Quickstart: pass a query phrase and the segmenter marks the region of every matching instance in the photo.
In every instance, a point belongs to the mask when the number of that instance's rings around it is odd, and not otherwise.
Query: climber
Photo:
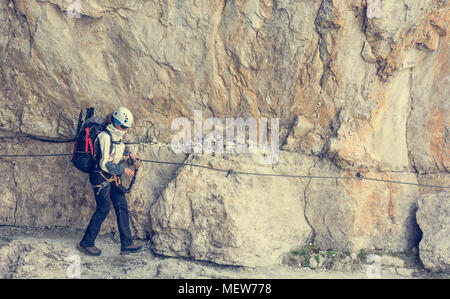
[[[77,246],[79,250],[89,255],[97,256],[101,254],[101,250],[95,246],[95,240],[100,230],[101,225],[107,216],[110,210],[110,200],[111,200],[115,211],[121,243],[120,255],[141,251],[142,247],[133,243],[130,227],[129,218],[129,214],[124,190],[121,184],[121,175],[124,174],[131,178],[135,175],[135,171],[120,164],[123,159],[130,158],[138,162],[140,157],[125,150],[125,145],[122,141],[123,136],[131,126],[133,122],[133,116],[127,108],[122,107],[108,116],[106,129],[99,134],[95,141],[98,149],[95,166],[89,175],[89,179],[94,191],[96,203],[96,209],[85,231],[85,233],[81,241]]]

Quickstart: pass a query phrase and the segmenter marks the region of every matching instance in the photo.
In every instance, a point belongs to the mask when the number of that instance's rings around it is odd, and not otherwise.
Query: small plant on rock
[[[368,255],[370,255],[365,251],[367,250],[361,249],[357,256],[358,259],[360,263],[365,263]]]

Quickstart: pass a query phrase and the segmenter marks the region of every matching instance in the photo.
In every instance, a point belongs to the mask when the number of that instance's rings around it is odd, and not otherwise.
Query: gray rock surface
[[[420,258],[425,268],[434,271],[450,271],[450,199],[449,194],[445,192],[443,192],[436,194],[428,194],[422,195],[419,201],[419,209],[417,213],[417,221],[423,234],[419,247]]]
[[[317,179],[312,179],[305,190],[306,202],[305,214],[314,230],[314,242],[316,246],[326,249],[338,249],[343,251],[349,249],[354,252],[364,249],[383,249],[395,252],[406,251],[417,245],[419,238],[419,231],[415,219],[415,214],[419,192],[417,187],[406,185],[400,185],[387,182],[375,182],[367,180],[349,179],[329,179],[325,180]],[[382,172],[369,172],[364,174],[367,178],[397,181],[416,182],[415,174],[405,173]],[[308,173],[318,176],[326,172],[329,176],[344,177],[354,176],[353,173],[340,170],[323,161],[319,161]]]
[[[225,173],[185,166],[179,172],[175,179],[171,181],[151,209],[152,227],[155,233],[151,238],[157,253],[173,256],[182,256],[224,264],[253,266],[279,264],[282,254],[307,241],[311,235],[311,230],[304,216],[304,190],[308,181],[303,179],[276,177],[262,177],[237,174],[231,174],[227,177]],[[283,153],[276,168],[258,166],[258,157],[252,156],[231,157],[226,159],[209,158],[206,164],[196,157],[188,160],[189,163],[208,165],[220,169],[232,167],[234,171],[240,171],[281,174],[287,169],[299,172],[306,171],[313,159],[306,160],[294,154]],[[290,184],[291,188],[278,188],[284,184]]]

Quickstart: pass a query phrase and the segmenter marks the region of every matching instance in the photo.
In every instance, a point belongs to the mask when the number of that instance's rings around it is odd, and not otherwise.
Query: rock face
[[[450,241],[449,237],[450,233],[450,202],[448,194],[443,192],[436,194],[426,194],[421,197],[419,201],[419,209],[417,213],[417,221],[423,234],[422,239],[419,244],[420,258],[425,268],[435,271],[450,271]]]
[[[381,248],[391,251],[406,251],[417,245],[419,238],[419,232],[414,216],[417,209],[418,189],[412,186],[381,182],[374,183],[369,181],[355,180],[324,180],[312,179],[305,192],[307,200],[305,214],[314,230],[314,242],[317,247],[325,248],[356,251],[366,248],[376,249]],[[319,176],[324,173],[336,177],[351,176],[351,172],[340,171],[321,160],[310,170],[310,174]],[[367,178],[401,181],[415,181],[414,174],[387,172],[380,173],[374,172],[369,172],[365,174]]]
[[[175,154],[170,147],[173,119],[184,117],[193,120],[194,110],[201,110],[204,118],[279,118],[280,161],[273,165],[263,165],[250,155],[198,155],[187,158],[203,165],[217,165],[227,169],[323,176],[354,176],[358,172],[369,178],[434,185],[450,186],[448,37],[449,3],[441,0],[407,0],[361,1],[313,0],[183,1],[102,0],[80,1],[80,9],[63,0],[0,0],[0,140],[0,154],[25,153],[70,153],[72,144],[59,141],[74,137],[79,109],[93,105],[100,115],[125,105],[135,114],[136,124],[128,133],[129,145],[145,159],[185,162],[186,154]],[[310,240],[323,249],[356,250],[366,248],[404,251],[416,246],[421,236],[415,218],[421,193],[448,197],[448,189],[396,184],[371,180],[305,179],[235,176],[176,165],[145,164],[129,197],[133,231],[139,238],[151,237],[156,252],[234,264],[277,263],[281,253]],[[86,227],[95,205],[87,178],[70,167],[69,157],[45,158],[2,158],[0,162],[0,174],[4,190],[0,198],[0,225],[38,227],[55,226]],[[115,231],[114,218],[111,214],[101,233]]]
[[[236,174],[213,173],[214,171],[185,165],[179,172],[175,179],[169,183],[159,199],[151,208],[152,227],[155,233],[152,239],[156,252],[167,255],[192,257],[196,259],[213,261],[218,263],[254,266],[275,264],[281,262],[281,255],[295,247],[308,241],[311,235],[311,229],[304,215],[305,206],[304,193],[308,180],[303,179],[276,177],[261,177]],[[281,174],[288,169],[303,172],[312,166],[313,159],[285,153],[275,169],[269,171],[267,167],[259,166],[254,156],[224,159],[219,159],[212,157],[205,162],[197,157],[190,158],[188,163],[197,163],[222,169],[232,166],[234,171],[239,171]],[[279,188],[287,184],[292,188]]]

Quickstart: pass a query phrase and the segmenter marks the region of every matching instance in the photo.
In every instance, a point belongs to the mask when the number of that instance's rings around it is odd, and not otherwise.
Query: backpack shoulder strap
[[[122,140],[116,141],[114,141],[113,142],[112,137],[111,133],[107,130],[102,131],[106,133],[109,135],[110,139],[110,154],[111,154],[113,149],[113,145],[117,145],[121,144]]]
[[[109,135],[110,139],[110,149],[109,153],[110,155],[112,154],[114,142],[113,142],[111,133],[107,130],[102,131]]]

